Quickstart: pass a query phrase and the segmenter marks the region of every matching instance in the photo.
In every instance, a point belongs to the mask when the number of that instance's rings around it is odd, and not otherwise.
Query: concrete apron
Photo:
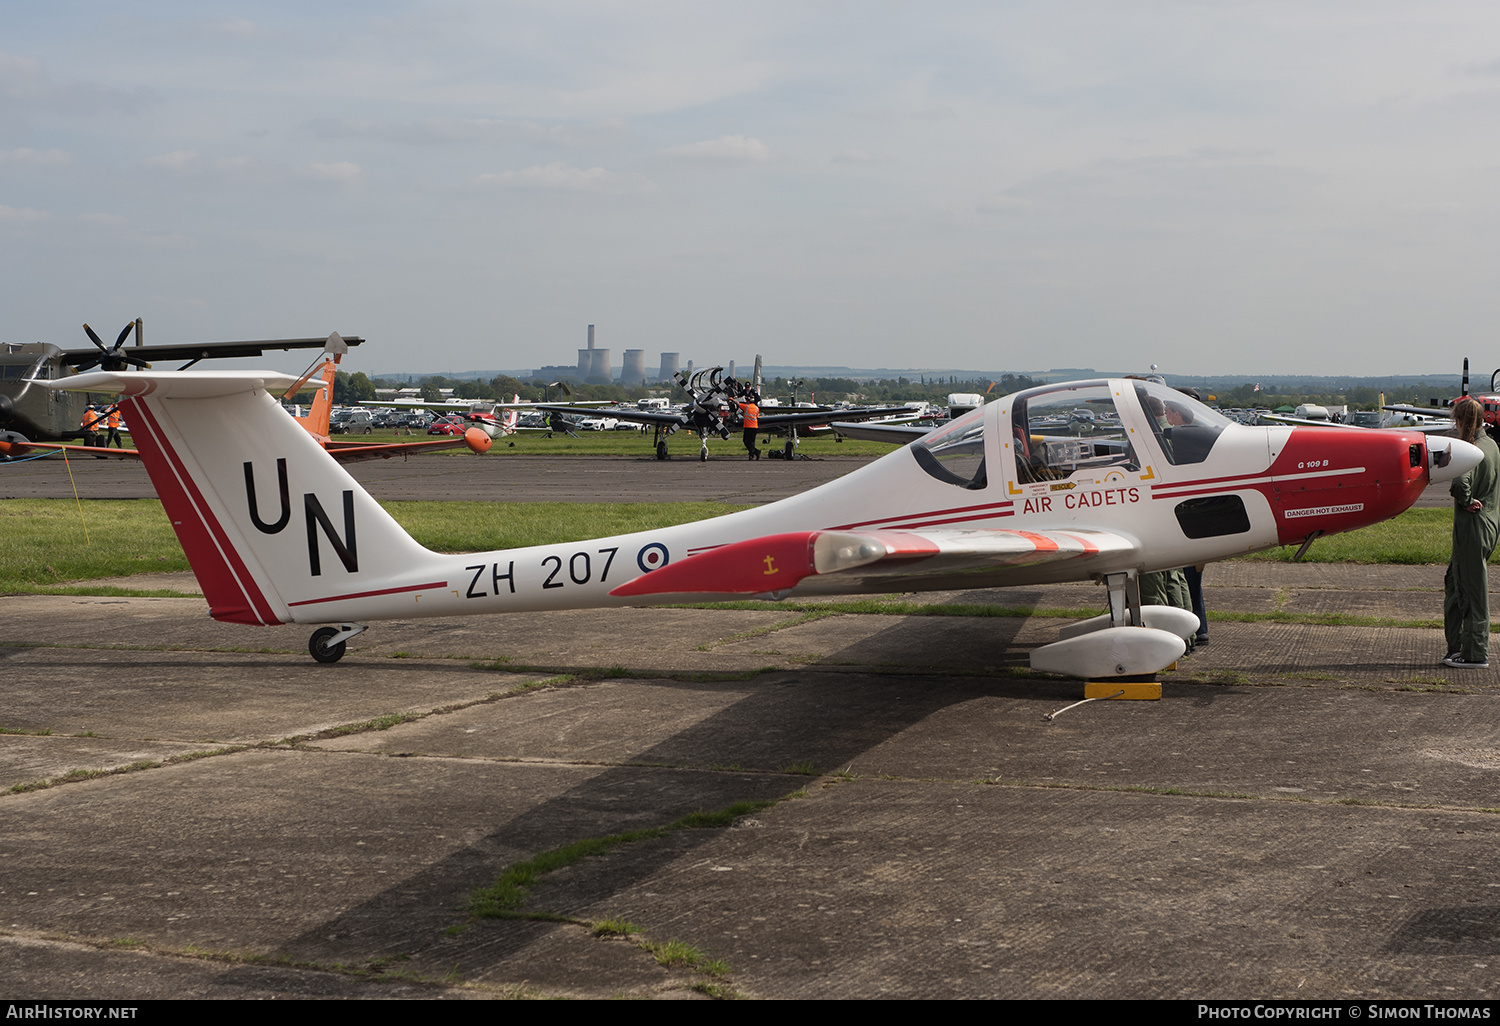
[[[1077,698],[1078,682],[1021,675],[1029,648],[1052,639],[1061,620],[805,614],[795,611],[623,610],[376,625],[330,668],[305,656],[306,628],[252,629],[212,623],[197,599],[0,598],[6,697],[0,734],[0,785],[30,789],[0,793],[0,985],[25,997],[274,996],[693,995],[720,985],[750,996],[1489,997],[1500,956],[1500,870],[1492,809],[1500,808],[1500,716],[1493,672],[1442,669],[1442,633],[1432,628],[1214,622],[1211,643],[1167,676],[1163,703],[1092,703],[1046,723],[1042,717]],[[597,938],[579,922],[467,919],[466,898],[514,862],[579,839],[665,824],[689,812],[782,797],[729,828],[684,830],[625,845],[543,877],[524,907],[585,922],[619,916],[656,941],[681,940],[732,967],[726,978],[666,965],[630,941]],[[1441,568],[1234,567],[1210,570],[1210,608],[1346,612],[1408,620],[1440,617]],[[1015,606],[1097,609],[1103,592],[1088,585],[954,596]],[[615,669],[528,689],[563,673]]]

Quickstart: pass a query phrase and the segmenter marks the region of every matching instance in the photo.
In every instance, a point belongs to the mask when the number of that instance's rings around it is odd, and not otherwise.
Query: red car
[[[468,426],[467,422],[463,417],[456,415],[448,415],[433,422],[429,427],[427,433],[431,435],[455,435],[460,436],[464,434]]]

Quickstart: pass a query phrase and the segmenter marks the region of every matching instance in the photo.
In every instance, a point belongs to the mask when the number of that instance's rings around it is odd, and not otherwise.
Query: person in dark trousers
[[[1203,646],[1209,644],[1208,625],[1202,587],[1202,568],[1197,566],[1188,566],[1183,568],[1192,608],[1200,623],[1194,641],[1195,646]]]
[[[99,431],[105,419],[92,405],[86,408],[81,420],[81,427],[84,434],[85,444],[89,446],[97,446],[99,442]]]
[[[107,417],[107,436],[104,444],[107,449],[112,445],[124,449],[121,431],[121,415],[118,405],[110,407]]]
[[[748,459],[760,459],[760,453],[756,444],[756,438],[758,431],[758,422],[759,408],[757,404],[758,396],[753,392],[739,405],[742,417],[743,439]]]
[[[1488,561],[1500,536],[1500,449],[1484,429],[1483,410],[1478,402],[1466,397],[1452,409],[1456,436],[1479,447],[1483,455],[1481,463],[1451,483],[1450,492],[1454,499],[1452,553],[1445,579],[1444,621],[1448,653],[1442,663],[1453,668],[1486,668],[1490,625],[1488,606]]]

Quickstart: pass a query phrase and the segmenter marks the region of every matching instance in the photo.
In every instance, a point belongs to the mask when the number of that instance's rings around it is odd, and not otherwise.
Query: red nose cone
[[[1277,519],[1279,538],[1284,545],[1299,542],[1315,531],[1330,534],[1367,526],[1398,515],[1413,504],[1427,485],[1427,450],[1421,433],[1378,430],[1296,427],[1272,468],[1271,500]]]
[[[471,427],[465,431],[464,436],[465,443],[474,453],[481,454],[488,452],[493,444],[493,439],[482,429],[478,427]]]

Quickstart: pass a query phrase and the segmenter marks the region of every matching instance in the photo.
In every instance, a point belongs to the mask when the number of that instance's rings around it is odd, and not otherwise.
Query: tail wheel
[[[322,627],[311,634],[309,642],[309,654],[320,663],[330,664],[338,661],[345,655],[346,645],[343,641],[331,645],[329,641],[340,633],[340,629],[335,627]]]
[[[656,460],[668,460],[668,453],[667,444],[663,441],[657,443],[656,450]]]
[[[706,447],[700,450],[700,461],[705,462],[708,460],[708,452]]]

